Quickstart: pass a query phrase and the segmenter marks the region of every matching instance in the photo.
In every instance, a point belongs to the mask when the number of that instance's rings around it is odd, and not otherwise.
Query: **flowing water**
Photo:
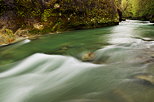
[[[27,40],[8,46],[0,47],[0,102],[154,102],[154,40],[154,27],[152,23],[134,20],[129,20],[122,22],[116,26],[95,29],[66,32],[59,34],[51,35],[47,35],[31,41]]]

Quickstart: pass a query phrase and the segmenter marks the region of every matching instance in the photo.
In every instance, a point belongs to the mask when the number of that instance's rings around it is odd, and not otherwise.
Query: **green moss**
[[[30,34],[35,34],[33,35],[38,34],[45,34],[53,32],[52,28],[46,27],[45,29],[41,30],[34,29],[29,31]]]
[[[35,33],[45,33],[55,31],[61,31],[80,26],[81,28],[84,27],[93,28],[99,26],[99,25],[105,23],[103,24],[114,22],[119,22],[118,19],[117,6],[116,8],[115,1],[113,0],[82,0],[78,1],[70,0],[59,0],[61,1],[55,0],[50,0],[46,2],[42,1],[41,3],[39,0],[15,0],[14,3],[15,4],[14,7],[15,14],[17,14],[17,18],[24,19],[22,20],[21,21],[21,25],[25,25],[23,27],[29,26],[33,26],[33,21],[35,21],[34,24],[37,23],[44,24],[45,28],[45,29],[41,31],[33,30],[30,32]]]

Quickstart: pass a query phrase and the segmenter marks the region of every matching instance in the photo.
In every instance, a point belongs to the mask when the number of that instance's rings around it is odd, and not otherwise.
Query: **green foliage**
[[[48,19],[52,14],[53,16],[52,12],[52,9],[45,9],[43,13],[42,14],[42,20],[44,21],[48,21]]]
[[[140,18],[143,20],[145,20],[152,19],[152,18],[154,15],[154,4],[153,0],[122,0],[122,5],[123,13],[125,17]]]
[[[20,24],[23,25],[34,26],[30,23],[33,22],[35,20],[34,24],[36,23],[40,23],[43,24],[44,27],[51,27],[51,30],[54,31],[61,30],[73,27],[80,27],[85,26],[92,27],[96,27],[99,25],[104,23],[119,22],[119,17],[117,11],[116,3],[119,4],[120,0],[119,0],[116,2],[113,0],[47,0],[49,1],[41,0],[14,0],[14,3],[10,4],[13,5],[12,8],[11,8],[18,18],[22,19],[24,19],[20,22],[24,24]],[[1,0],[0,0],[0,2],[3,1]],[[5,4],[4,3],[0,3],[3,4]]]
[[[15,39],[15,35],[12,30],[4,28],[3,28],[1,29],[0,30],[0,44],[5,44],[12,43]]]
[[[4,14],[2,13],[6,11],[4,10],[7,10],[7,4],[6,6],[3,0],[0,0],[0,15]]]

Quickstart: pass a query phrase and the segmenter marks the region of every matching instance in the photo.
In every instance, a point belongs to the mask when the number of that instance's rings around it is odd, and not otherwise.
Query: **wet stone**
[[[152,85],[153,87],[154,83],[154,75],[153,75],[149,73],[141,73],[137,74],[131,77],[134,79],[135,79],[136,82],[146,85]]]

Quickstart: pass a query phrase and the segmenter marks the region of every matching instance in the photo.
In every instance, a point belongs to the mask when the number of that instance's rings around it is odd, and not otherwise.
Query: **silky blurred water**
[[[51,35],[47,35],[34,40],[26,40],[9,46],[1,47],[0,50],[0,102],[153,102],[154,90],[154,32],[154,28],[153,24],[147,21],[127,20],[122,22],[116,26],[107,27],[95,29],[66,32],[59,34]]]

